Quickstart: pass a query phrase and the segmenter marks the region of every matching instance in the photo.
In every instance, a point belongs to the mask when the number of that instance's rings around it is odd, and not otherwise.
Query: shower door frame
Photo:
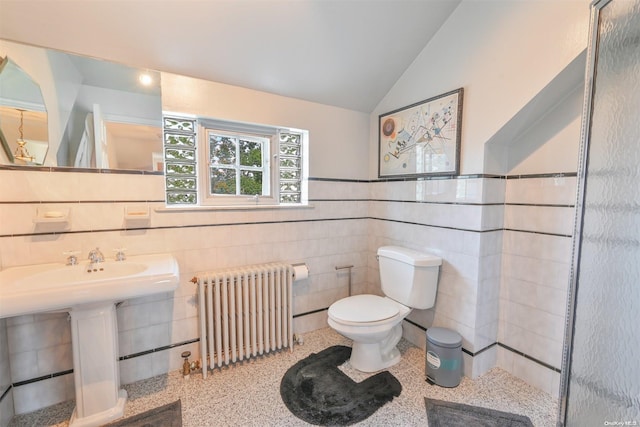
[[[584,203],[587,183],[586,179],[589,151],[593,110],[593,97],[595,89],[595,74],[597,63],[599,36],[600,13],[603,8],[613,0],[595,0],[591,3],[590,28],[588,45],[582,118],[581,123],[580,145],[576,202],[570,279],[567,302],[567,310],[561,375],[558,420],[557,424],[563,427],[566,423],[568,399],[570,391],[570,377],[574,339],[576,310],[576,297],[580,272],[579,265],[581,249],[584,213]]]

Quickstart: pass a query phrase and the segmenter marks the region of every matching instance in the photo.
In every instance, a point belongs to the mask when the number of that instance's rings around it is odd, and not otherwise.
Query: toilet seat
[[[329,317],[341,323],[348,324],[360,324],[384,321],[396,317],[400,312],[399,304],[388,298],[372,295],[365,294],[348,297],[340,300],[334,303],[330,306],[328,311]]]

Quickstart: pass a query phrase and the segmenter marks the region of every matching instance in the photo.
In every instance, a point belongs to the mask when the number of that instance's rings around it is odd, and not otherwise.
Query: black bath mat
[[[181,401],[179,399],[178,401],[156,408],[150,410],[106,425],[105,427],[182,427]]]
[[[456,403],[425,398],[425,402],[429,427],[466,427],[470,426],[481,427],[533,427],[531,420],[526,416],[479,407]]]
[[[285,374],[281,382],[280,391],[283,401],[291,412],[300,419],[315,425],[344,426],[359,422],[367,418],[385,404],[401,394],[402,387],[398,380],[387,371],[376,374],[359,383],[355,382],[337,368],[350,358],[351,348],[343,346],[332,346],[318,353],[314,353],[292,366]]]

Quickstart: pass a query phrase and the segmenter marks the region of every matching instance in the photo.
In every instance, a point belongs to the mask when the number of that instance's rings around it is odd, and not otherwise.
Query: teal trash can
[[[444,387],[454,387],[458,386],[461,380],[462,372],[462,339],[461,335],[454,331],[449,329],[437,327],[431,327],[426,332],[427,339],[426,346],[426,378],[429,383],[438,385]]]

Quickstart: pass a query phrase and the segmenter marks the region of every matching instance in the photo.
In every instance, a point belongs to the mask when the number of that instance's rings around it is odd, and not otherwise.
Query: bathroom
[[[294,287],[294,331],[301,335],[327,326],[327,307],[348,294],[349,276],[334,267],[351,264],[352,293],[380,293],[375,251],[382,245],[398,245],[434,253],[443,259],[435,309],[413,312],[403,324],[405,339],[424,349],[426,327],[447,326],[463,336],[464,375],[474,379],[497,366],[550,395],[559,397],[566,309],[571,263],[584,78],[589,26],[589,2],[465,2],[458,4],[430,41],[372,111],[362,112],[170,73],[162,72],[162,110],[242,122],[289,126],[309,130],[308,207],[264,210],[166,211],[163,175],[141,174],[30,171],[0,166],[0,268],[65,260],[64,251],[79,251],[82,256],[99,245],[109,257],[112,249],[127,247],[128,254],[171,253],[178,260],[182,277],[176,293],[126,301],[118,309],[120,377],[124,385],[181,368],[183,350],[199,355],[196,286],[188,280],[200,271],[279,260],[307,263],[310,278]],[[74,398],[70,331],[66,314],[40,314],[0,320],[1,427],[14,416]],[[458,87],[465,87],[460,176],[444,179],[378,180],[378,115]],[[71,207],[69,233],[35,233],[33,219],[38,204],[54,209]],[[150,206],[149,227],[128,229],[122,215],[127,206]],[[423,77],[433,66],[432,57],[445,72],[430,80]]]

